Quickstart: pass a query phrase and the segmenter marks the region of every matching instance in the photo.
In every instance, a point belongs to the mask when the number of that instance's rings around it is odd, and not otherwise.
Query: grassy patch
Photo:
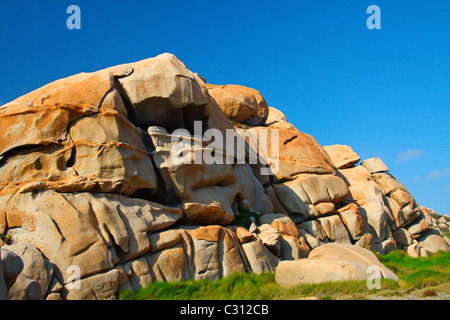
[[[136,292],[124,291],[120,292],[119,298],[126,300],[189,300],[263,300],[276,298],[283,290],[275,281],[275,276],[271,273],[267,273],[259,275],[254,274],[234,273],[217,281],[200,280],[196,281],[192,280],[177,282],[156,282]]]
[[[258,223],[259,215],[259,214],[255,212],[250,210],[242,209],[243,210],[239,210],[239,215],[236,216],[234,221],[233,224],[234,225],[240,226],[245,228],[249,230],[251,223],[250,217],[254,217]]]
[[[10,236],[6,234],[1,234],[0,236],[0,240],[4,242],[6,244],[8,244],[10,239]]]
[[[372,294],[387,297],[412,293],[425,297],[433,296],[438,292],[450,293],[450,253],[439,252],[431,255],[427,258],[411,258],[403,251],[398,250],[382,256],[378,255],[381,262],[399,276],[400,282],[385,279],[381,280],[381,289],[368,290],[366,281],[353,281],[329,282],[312,285],[303,285],[287,289],[281,287],[277,284],[273,273],[267,273],[259,275],[253,274],[235,273],[217,281],[200,280],[196,281],[191,280],[178,282],[156,282],[136,292],[124,291],[119,292],[119,299],[126,300],[261,300],[271,299],[286,300],[314,297],[318,299],[367,299]]]
[[[445,237],[450,238],[450,230],[448,230],[440,229],[441,232]]]
[[[124,300],[265,300],[274,299],[285,300],[298,299],[310,297],[315,297],[319,299],[335,299],[344,296],[350,295],[360,299],[373,292],[368,289],[365,281],[351,281],[329,282],[322,283],[315,285],[304,285],[287,289],[281,287],[277,284],[273,273],[266,273],[259,275],[253,274],[235,273],[217,281],[200,280],[196,281],[191,280],[178,282],[160,282],[154,283],[138,291],[134,292],[124,290],[120,292],[119,299]],[[398,289],[397,282],[390,280],[381,280],[381,291],[392,290]]]
[[[404,251],[397,250],[386,254],[388,255],[378,256],[381,262],[399,276],[401,285],[405,287],[412,286],[417,289],[438,285],[450,282],[450,253],[443,252],[441,251],[431,255],[427,258],[422,257],[414,258],[408,256]]]

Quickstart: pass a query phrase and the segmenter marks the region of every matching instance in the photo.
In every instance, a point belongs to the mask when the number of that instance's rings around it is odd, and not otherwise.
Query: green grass
[[[145,288],[135,292],[125,291],[120,292],[119,298],[126,300],[144,300],[148,299],[165,300],[184,300],[188,299],[195,300],[260,300],[271,299],[278,296],[276,295],[282,291],[275,281],[274,274],[268,273],[258,275],[250,273],[234,273],[217,281],[200,280],[196,281],[192,280],[177,282],[157,282],[150,285]]]
[[[405,286],[414,286],[416,289],[439,285],[443,283],[450,283],[450,253],[443,252],[441,251],[431,255],[427,258],[422,257],[414,258],[408,256],[404,251],[397,250],[386,254],[388,255],[379,256],[379,260],[387,267],[399,276],[400,280],[400,285]]]
[[[259,214],[253,211],[244,209],[240,209],[242,210],[239,210],[239,215],[236,216],[233,225],[240,226],[246,228],[247,230],[250,228],[251,222],[250,217],[254,217],[258,223],[259,215]]]
[[[448,238],[450,238],[450,230],[448,230],[440,229],[441,233]]]
[[[381,289],[368,290],[366,281],[353,281],[329,282],[313,285],[303,285],[287,289],[281,287],[277,284],[273,273],[267,273],[259,275],[248,273],[235,273],[214,282],[208,280],[172,282],[156,282],[136,292],[124,291],[119,292],[119,299],[127,300],[257,300],[277,299],[282,300],[299,299],[313,297],[320,299],[366,299],[372,294],[388,297],[401,295],[423,289],[425,295],[432,291],[450,293],[450,253],[439,252],[431,255],[427,258],[411,258],[403,251],[397,250],[386,255],[378,256],[381,262],[399,276],[400,282],[383,279],[381,283]]]
[[[5,234],[1,234],[0,237],[1,241],[2,241],[6,244],[8,244],[10,239],[10,236]]]

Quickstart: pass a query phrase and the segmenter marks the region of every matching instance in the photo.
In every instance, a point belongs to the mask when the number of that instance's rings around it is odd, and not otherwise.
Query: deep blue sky
[[[140,60],[166,52],[174,53],[191,70],[200,74],[211,83],[222,84],[234,83],[256,88],[262,93],[269,105],[281,109],[298,129],[314,136],[321,145],[348,144],[364,159],[377,156],[384,159],[394,176],[404,184],[420,204],[433,208],[441,214],[450,213],[450,0],[393,0],[235,1],[164,1],[44,0],[40,1],[2,0],[0,4],[0,34],[2,71],[0,75],[0,105],[54,80],[81,72],[95,71],[113,65]],[[67,7],[73,3],[81,8],[81,30],[66,29]],[[366,8],[373,3],[381,8],[381,30],[368,30]]]

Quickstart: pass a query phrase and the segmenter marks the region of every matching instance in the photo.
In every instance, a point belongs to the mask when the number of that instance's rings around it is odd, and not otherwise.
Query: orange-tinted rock
[[[337,169],[342,169],[352,167],[360,161],[360,157],[354,152],[350,146],[342,145],[332,145],[328,146],[324,146],[324,148],[332,160]]]
[[[330,215],[332,216],[321,217],[317,219],[321,225],[323,229],[327,235],[328,239],[333,242],[342,243],[346,243],[351,244],[350,236],[347,229],[338,215]]]
[[[137,290],[146,283],[157,281],[177,281],[193,279],[198,280],[202,279],[217,280],[234,272],[246,272],[248,267],[244,253],[237,237],[233,232],[223,227],[213,225],[203,227],[185,226],[152,234],[151,238],[169,240],[165,244],[161,242],[159,247],[155,248],[139,259],[141,266],[136,271],[135,260],[118,267],[118,269],[123,269],[128,278],[128,287]]]
[[[210,94],[229,119],[236,123],[244,123],[248,125],[255,126],[261,125],[265,123],[269,112],[268,105],[260,93],[260,92],[254,89],[239,85],[215,85],[207,83],[206,85]]]
[[[335,213],[335,206],[333,203],[329,202],[323,202],[316,205],[315,206],[316,210],[317,208],[318,216],[328,215],[334,213]]]
[[[358,205],[354,203],[351,203],[339,209],[338,208],[338,212],[351,237],[353,241],[359,240],[363,236],[366,231],[366,227],[363,219],[360,212]]]
[[[280,110],[273,107],[269,107],[269,114],[267,119],[265,123],[269,126],[275,125],[274,124],[281,121],[288,122],[288,121],[284,113],[280,111]]]
[[[130,195],[140,189],[147,189],[149,193],[156,187],[156,177],[153,166],[139,131],[127,118],[127,112],[119,92],[115,88],[114,79],[130,72],[127,67],[117,68],[86,74],[81,74],[56,81],[19,98],[0,108],[0,133],[4,138],[0,143],[0,156],[3,156],[0,168],[0,194],[5,194],[37,190],[52,189],[62,192],[94,191],[120,193]]]
[[[256,152],[271,168],[275,178],[279,180],[293,180],[300,174],[304,173],[323,174],[335,174],[335,169],[331,160],[326,152],[311,135],[306,134],[294,129],[270,127],[257,127],[246,130],[242,129],[236,131],[246,140],[250,148]]]
[[[389,238],[391,229],[388,222],[393,220],[392,213],[388,207],[389,203],[382,190],[378,184],[372,180],[370,173],[364,166],[358,166],[357,167],[346,169],[340,171],[346,181],[349,185],[350,196],[355,200],[360,207],[360,213],[369,231],[374,238],[375,243],[379,243]]]
[[[412,222],[420,216],[421,210],[415,200],[403,184],[402,184],[396,179],[388,173],[376,173],[372,175],[375,182],[380,186],[384,193],[384,194],[390,196],[388,197],[396,203],[392,205],[392,201],[390,201],[391,205],[394,209],[396,214],[396,204],[401,210],[401,216],[397,212],[396,216],[396,223],[398,227],[402,227],[406,226]]]

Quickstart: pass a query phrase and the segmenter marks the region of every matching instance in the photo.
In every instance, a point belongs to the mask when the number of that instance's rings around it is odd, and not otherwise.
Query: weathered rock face
[[[266,118],[266,123],[268,126],[272,126],[276,124],[276,122],[278,122],[282,121],[288,123],[288,121],[286,117],[283,112],[273,107],[269,107],[269,112],[267,120]]]
[[[362,161],[361,165],[368,169],[371,174],[387,172],[389,172],[389,170],[385,163],[379,158],[372,158]]]
[[[420,207],[405,187],[388,172],[389,170],[385,163],[378,158],[364,160],[359,166],[343,169],[339,171],[349,186],[351,197],[357,202],[363,219],[374,241],[375,249],[381,253],[386,253],[399,247],[403,248],[413,256],[420,255],[427,256],[426,249],[419,243],[413,241],[432,226],[432,221],[427,211]],[[439,234],[443,241],[437,241],[443,245],[437,245],[441,250],[448,251],[449,247],[444,244],[445,240]],[[340,161],[339,157],[336,161]]]
[[[429,252],[434,253],[441,250],[446,252],[450,252],[449,247],[449,243],[448,238],[444,238],[438,229],[431,228],[423,233],[417,240],[420,246]]]
[[[253,126],[263,125],[266,121],[269,114],[268,105],[260,93],[255,89],[237,85],[220,85],[206,84],[209,93],[217,103],[229,119],[236,123],[242,123]]]
[[[66,79],[56,81],[32,92],[5,105],[0,108],[0,133],[3,137],[0,147],[1,164],[0,169],[0,194],[7,194],[50,189],[62,192],[110,192],[130,195],[140,190],[146,190],[150,193],[156,186],[156,176],[146,149],[141,132],[127,119],[127,111],[115,85],[115,79],[127,73],[123,70],[111,71],[107,69],[96,73],[75,75]]]
[[[234,272],[280,272],[277,277],[295,267],[295,271],[316,268],[310,279],[364,278],[362,271],[370,259],[362,253],[369,249],[385,253],[400,246],[413,256],[426,256],[428,251],[449,250],[449,244],[436,228],[447,223],[433,218],[433,213],[418,205],[407,189],[390,174],[381,159],[369,159],[356,166],[360,158],[350,147],[338,145],[323,147],[311,136],[296,129],[279,110],[268,106],[261,93],[254,89],[235,85],[219,86],[205,83],[204,79],[189,70],[174,55],[164,54],[154,58],[70,77],[53,82],[0,107],[0,232],[7,243],[1,241],[0,298],[21,299],[114,299],[119,289],[136,290],[151,282],[196,279],[216,280]],[[236,217],[252,214],[249,230],[236,224]],[[330,266],[334,266],[342,272],[330,278]],[[210,129],[226,140],[221,146]],[[244,143],[242,150],[233,145],[234,138]],[[253,155],[262,162],[254,162]]]
[[[174,56],[170,54],[162,54],[156,57],[129,64],[126,66],[133,69],[133,73],[126,77],[119,79],[121,85],[134,106],[134,112],[138,125],[145,130],[147,128],[151,126],[161,126],[166,128],[167,130],[172,131],[178,128],[190,127],[193,121],[207,121],[209,115],[209,111],[207,107],[209,100],[205,84],[201,78],[187,69],[185,65]]]
[[[222,152],[219,163],[213,162],[205,165],[204,159],[194,159],[205,154],[209,150],[207,144],[200,139],[188,137],[187,139],[168,134],[164,128],[150,127],[148,132],[156,149],[152,152],[152,157],[161,174],[166,189],[162,193],[168,195],[167,202],[171,205],[182,205],[185,216],[188,220],[198,224],[219,224],[226,225],[231,223],[234,219],[234,213],[237,209],[237,197],[240,192],[240,187],[232,165],[226,163],[226,154]],[[184,140],[176,146],[173,141]],[[216,151],[215,158],[219,159]]]
[[[354,152],[350,146],[340,145],[331,145],[323,147],[333,160],[333,162],[337,169],[343,169],[352,167],[360,161],[360,157]]]
[[[259,154],[263,159],[272,169],[275,180],[292,180],[301,174],[335,174],[335,168],[331,160],[326,152],[317,142],[313,137],[294,128],[284,128],[273,126],[268,126],[264,127],[253,127],[249,129],[242,129],[237,131],[248,143],[250,148]]]
[[[71,265],[79,266],[82,277],[107,270],[120,261],[126,261],[142,255],[150,249],[150,242],[147,234],[170,226],[179,220],[182,216],[182,211],[177,208],[169,208],[159,204],[140,199],[135,199],[113,194],[70,193],[60,193],[53,191],[43,191],[34,193],[23,193],[10,196],[2,196],[0,200],[2,211],[8,224],[9,235],[14,239],[14,243],[27,242],[39,249],[56,267],[56,275],[60,283],[65,283],[72,273],[68,270]]]
[[[36,247],[26,242],[21,242],[2,249],[4,251],[14,253],[18,257],[15,259],[21,260],[23,266],[20,272],[8,291],[10,299],[19,300],[40,300],[45,296],[51,282],[53,273],[53,266],[42,254]]]

